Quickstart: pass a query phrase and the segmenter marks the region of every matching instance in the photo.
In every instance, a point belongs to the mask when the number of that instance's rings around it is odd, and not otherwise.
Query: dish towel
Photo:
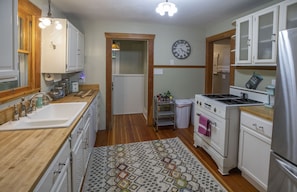
[[[199,119],[198,132],[204,135],[209,137],[210,135],[211,137],[211,125],[209,119],[202,115],[200,115]]]

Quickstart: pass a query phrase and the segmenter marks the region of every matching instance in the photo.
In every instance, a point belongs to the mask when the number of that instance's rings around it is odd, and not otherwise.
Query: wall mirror
[[[38,20],[41,15],[41,10],[28,0],[0,0],[0,22],[1,26],[0,49],[1,56],[0,65],[0,104],[5,102],[40,90],[40,49],[41,31],[38,26]]]

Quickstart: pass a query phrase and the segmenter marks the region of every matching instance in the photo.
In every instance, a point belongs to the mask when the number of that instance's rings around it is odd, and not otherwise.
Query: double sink
[[[16,121],[10,121],[0,126],[0,131],[15,130],[37,129],[50,128],[64,128],[69,127],[81,112],[84,108],[88,102],[70,102],[68,103],[54,103],[44,106],[30,114],[25,117],[20,118],[20,120]]]

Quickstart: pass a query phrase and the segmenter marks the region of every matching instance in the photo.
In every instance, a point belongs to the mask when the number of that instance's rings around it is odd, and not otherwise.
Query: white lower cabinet
[[[86,169],[88,164],[89,158],[91,154],[92,146],[89,145],[90,135],[89,133],[91,129],[91,125],[92,111],[91,106],[85,114],[84,117],[84,127],[82,143],[83,145],[83,155],[84,169]]]
[[[69,140],[67,140],[59,152],[56,156],[43,176],[39,182],[34,190],[34,191],[39,192],[71,192],[71,175],[70,154],[70,144]]]
[[[272,122],[255,116],[245,112],[241,112],[240,136],[239,143],[239,148],[238,167],[242,172],[242,176],[244,177],[260,191],[267,191],[268,178],[269,170],[270,154],[271,142],[272,126]]]
[[[84,118],[82,117],[77,125],[71,134],[71,147],[72,167],[72,189],[74,192],[79,191],[82,185],[84,173],[84,148],[83,144],[84,122]]]
[[[90,129],[92,129],[91,118],[93,114],[92,113],[92,109],[93,108],[89,107],[71,134],[71,145],[72,167],[72,188],[73,192],[81,191],[82,183],[83,185],[83,180],[88,163],[91,152],[93,146],[90,146],[89,143],[90,136],[89,133]]]
[[[34,191],[39,192],[77,192],[81,190],[83,183],[84,176],[87,168],[89,159],[96,139],[98,111],[97,106],[98,100],[97,102],[98,97],[96,97],[90,106],[86,111],[72,131],[70,136],[51,163],[45,174],[44,174],[34,190]]]
[[[91,126],[89,130],[89,147],[92,148],[94,147],[96,140],[96,134],[99,127],[98,128],[99,120],[99,112],[98,108],[99,98],[99,93],[93,101],[90,107],[92,111],[91,114],[92,114],[91,119]]]

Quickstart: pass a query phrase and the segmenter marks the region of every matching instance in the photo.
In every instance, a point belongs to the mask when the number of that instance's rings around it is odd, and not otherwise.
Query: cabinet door
[[[259,184],[263,189],[267,190],[268,178],[269,171],[270,153],[270,148],[271,140],[264,136],[244,126],[241,125],[239,150],[238,167],[243,173],[247,175]]]
[[[244,64],[251,63],[252,53],[251,38],[252,40],[252,16],[248,16],[246,17],[241,18],[237,20],[236,21],[236,64]]]
[[[263,63],[276,65],[277,42],[278,28],[278,6],[274,6],[269,8],[268,8],[258,12],[254,15],[253,20],[254,21],[253,26],[253,51],[253,63],[257,64],[261,63],[262,65]]]
[[[292,28],[296,28],[297,26],[297,0],[289,0],[282,2],[280,6],[280,20],[279,22],[280,26],[280,30],[290,29]]]
[[[92,114],[91,119],[91,126],[89,130],[89,147],[94,147],[96,140],[96,135],[98,128],[99,117],[98,112],[98,100],[99,96],[97,95],[95,99],[93,101],[91,105]]]
[[[70,144],[67,140],[56,156],[45,173],[42,177],[34,190],[35,192],[64,191],[71,192],[71,180],[70,159]]]
[[[68,53],[67,68],[67,72],[77,71],[77,66],[78,60],[77,62],[78,56],[78,31],[69,21],[68,23],[68,27],[67,32],[68,30],[68,36],[67,38],[68,42],[67,47],[68,45]]]
[[[84,151],[82,141],[82,135],[81,133],[72,151],[72,190],[75,191],[80,191],[80,190],[82,184],[84,171],[84,165],[83,161]]]
[[[89,134],[91,126],[91,118],[90,113],[86,119],[85,125],[83,133],[83,143],[84,155],[83,159],[84,163],[84,170],[86,170],[88,163],[91,152],[91,149],[89,145],[89,138],[90,140]]]
[[[67,20],[65,19],[57,19],[63,26],[61,30],[56,30],[55,26],[51,25],[46,28],[42,30],[41,53],[42,51],[41,58],[41,72],[44,73],[65,73],[66,71],[66,66],[67,60],[66,56],[67,54],[67,34]]]
[[[60,173],[59,173],[60,175],[58,179],[56,180],[58,180],[53,187],[52,186],[51,192],[71,192],[71,172],[70,159],[69,157],[65,163],[66,164],[60,165],[63,166],[63,167]]]
[[[18,73],[17,68],[17,17],[16,19],[17,13],[17,9],[18,5],[17,0],[1,0],[0,3],[0,25],[1,23],[0,48],[1,55],[0,64],[0,82],[5,81],[3,82],[9,81],[16,78]]]
[[[80,32],[78,30],[78,45],[77,50],[78,54],[77,52],[78,57],[77,62],[78,62],[77,65],[78,70],[83,70],[84,68],[84,35]]]

